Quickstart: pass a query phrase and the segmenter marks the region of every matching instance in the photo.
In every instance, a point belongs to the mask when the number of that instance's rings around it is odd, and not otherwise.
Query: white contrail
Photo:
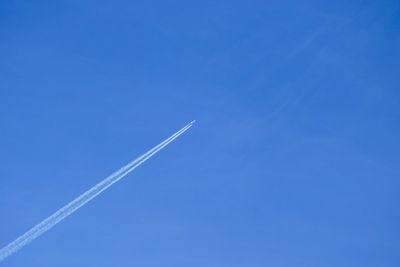
[[[130,162],[85,192],[57,211],[53,214],[7,245],[0,250],[0,262],[2,261],[44,233],[63,220],[91,200],[115,183],[121,179],[147,160],[185,132],[193,125],[195,121],[192,121],[180,130],[141,156]]]

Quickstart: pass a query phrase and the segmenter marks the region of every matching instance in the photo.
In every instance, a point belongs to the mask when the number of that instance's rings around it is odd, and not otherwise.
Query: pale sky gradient
[[[68,266],[215,267],[219,266],[322,267],[394,267],[400,265],[400,210],[400,89],[400,4],[397,0],[373,1],[277,1],[24,1],[0,2],[0,246],[5,245],[124,164],[143,153],[193,119],[198,121],[191,130],[100,197],[4,262],[4,266]]]

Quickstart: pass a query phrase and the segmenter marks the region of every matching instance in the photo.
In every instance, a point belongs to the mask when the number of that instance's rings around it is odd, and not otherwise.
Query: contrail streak
[[[112,185],[120,180],[166,146],[177,138],[191,127],[195,121],[192,121],[180,130],[141,156],[130,162],[79,196],[63,207],[47,218],[13,241],[0,250],[0,262],[19,250],[26,245],[50,229],[100,194]]]

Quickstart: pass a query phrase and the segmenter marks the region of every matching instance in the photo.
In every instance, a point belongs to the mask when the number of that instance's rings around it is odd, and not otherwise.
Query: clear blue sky
[[[400,151],[400,3],[396,0],[368,1],[297,1],[293,0],[247,1],[19,1],[0,2],[0,247],[6,244],[125,163],[144,152],[193,119],[197,120],[195,127],[155,157],[55,228],[4,262],[3,266],[97,266],[174,266],[337,267],[392,267],[400,265]]]

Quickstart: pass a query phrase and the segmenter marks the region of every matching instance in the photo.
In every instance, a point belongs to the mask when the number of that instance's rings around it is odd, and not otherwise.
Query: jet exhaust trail
[[[40,236],[80,208],[118,181],[131,172],[151,157],[177,138],[191,127],[196,121],[192,121],[174,134],[141,156],[130,162],[115,172],[110,175],[88,190],[76,198],[41,222],[7,245],[0,250],[0,262],[19,250]]]

